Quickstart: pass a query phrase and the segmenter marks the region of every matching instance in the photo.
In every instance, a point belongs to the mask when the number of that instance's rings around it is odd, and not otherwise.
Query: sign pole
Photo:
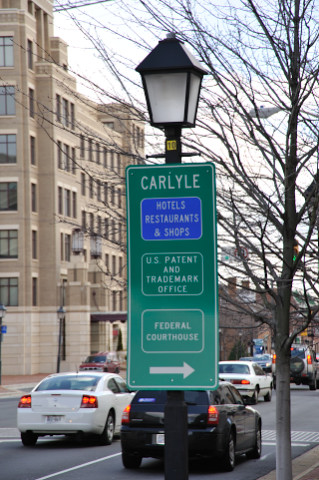
[[[164,412],[165,444],[165,480],[187,480],[189,476],[188,467],[188,419],[187,406],[184,400],[184,390],[167,390],[167,401]],[[172,163],[177,163],[181,164],[181,128],[166,128],[165,133],[166,137],[165,142],[165,162],[168,166]]]

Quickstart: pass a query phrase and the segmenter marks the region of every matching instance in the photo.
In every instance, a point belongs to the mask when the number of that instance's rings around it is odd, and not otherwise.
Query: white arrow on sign
[[[150,367],[150,374],[183,374],[183,378],[185,378],[192,374],[195,370],[189,365],[185,362],[184,362],[182,367],[164,367],[166,366],[158,367]]]

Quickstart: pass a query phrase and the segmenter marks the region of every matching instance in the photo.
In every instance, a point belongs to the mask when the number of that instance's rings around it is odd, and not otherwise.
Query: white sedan
[[[267,374],[258,364],[250,361],[221,361],[219,364],[219,379],[227,381],[233,384],[238,389],[242,396],[250,399],[251,404],[256,404],[259,396],[263,396],[265,401],[271,401],[273,384],[273,378],[271,374]]]
[[[30,393],[21,397],[18,407],[17,418],[17,426],[21,433],[21,441],[26,447],[35,445],[39,436],[54,435],[64,435],[82,437],[86,434],[95,434],[101,445],[108,445],[112,443],[114,434],[120,432],[122,412],[131,401],[134,394],[129,391],[123,378],[117,374],[89,371],[91,372],[66,373],[52,374],[41,381]]]

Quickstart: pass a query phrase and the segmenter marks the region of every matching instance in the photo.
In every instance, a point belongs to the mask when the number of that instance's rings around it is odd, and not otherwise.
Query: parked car
[[[108,445],[112,443],[114,434],[120,431],[122,413],[126,405],[131,401],[132,397],[123,378],[115,373],[91,372],[64,373],[49,375],[44,379],[28,394],[22,396],[18,404],[17,419],[17,425],[20,432],[23,445],[28,446],[34,446],[39,436],[54,435],[61,435],[76,436],[81,439],[86,434],[94,434],[101,445]]]
[[[273,380],[272,375],[265,372],[259,365],[254,362],[248,361],[223,361],[219,363],[219,379],[227,381],[233,384],[240,392],[242,396],[251,402],[251,404],[257,404],[259,396],[263,396],[265,401],[271,401],[272,396]]]
[[[114,373],[120,373],[120,362],[116,352],[100,352],[98,353],[89,355],[80,366],[79,369],[81,371],[93,370]]]
[[[261,366],[262,369],[266,372],[271,373],[272,371],[272,355],[270,354],[260,354],[250,357],[242,357],[238,360],[243,361],[252,361],[256,363]]]
[[[310,345],[306,345],[299,344],[291,346],[290,371],[290,382],[299,385],[301,384],[308,385],[310,390],[316,390],[319,382],[319,364],[316,357],[316,354]],[[274,381],[274,389],[276,386],[276,354],[273,357],[272,369]]]
[[[261,429],[262,421],[259,413],[251,407],[246,407],[240,393],[230,384],[226,382],[220,382],[219,387],[213,391],[184,391],[184,397],[188,410],[188,441],[189,457],[203,457],[221,460],[225,469],[229,471],[234,470],[236,455],[246,454],[248,458],[261,458]],[[143,457],[163,458],[165,446],[164,412],[167,396],[166,390],[158,390],[154,391],[138,391],[123,413],[121,432],[122,461],[125,468],[132,469],[139,467]]]

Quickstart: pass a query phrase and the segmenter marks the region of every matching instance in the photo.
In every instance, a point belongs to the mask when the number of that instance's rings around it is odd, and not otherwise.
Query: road
[[[110,446],[82,445],[70,440],[59,437],[39,439],[36,447],[28,448],[22,446],[16,426],[16,408],[18,399],[0,399],[0,443],[1,477],[5,480],[86,480],[92,478],[99,480],[131,480],[137,478],[145,480],[164,479],[163,465],[161,461],[150,459],[143,459],[142,466],[136,471],[124,470],[121,461],[119,438]],[[219,480],[254,480],[264,475],[275,468],[275,391],[272,401],[264,404],[262,398],[256,407],[261,412],[263,423],[263,451],[261,460],[246,460],[245,455],[239,459],[234,472],[226,473],[220,471],[217,465],[209,462],[195,461],[190,463],[189,480],[196,480],[214,477]],[[317,412],[319,399],[319,390],[314,392],[305,387],[299,387],[291,386],[292,410],[292,452],[294,458],[299,455],[319,444],[319,421]]]

